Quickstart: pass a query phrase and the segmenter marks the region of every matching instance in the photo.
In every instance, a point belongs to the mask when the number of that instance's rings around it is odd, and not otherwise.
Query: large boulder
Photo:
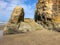
[[[10,34],[19,33],[19,30],[18,29],[20,25],[19,23],[22,22],[24,22],[24,9],[22,7],[16,6],[18,7],[15,7],[12,14],[10,19],[8,23],[5,27],[4,30],[4,34]]]

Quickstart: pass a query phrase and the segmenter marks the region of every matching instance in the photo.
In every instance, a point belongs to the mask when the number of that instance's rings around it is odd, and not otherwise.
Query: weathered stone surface
[[[37,24],[34,20],[29,18],[25,18],[23,23],[22,21],[20,24],[19,30],[22,32],[25,32],[37,30],[42,30],[43,28],[41,25]]]
[[[4,34],[16,34],[21,33],[25,33],[29,31],[40,30],[44,29],[41,25],[37,24],[34,20],[29,18],[25,18],[24,21],[25,22],[21,22],[17,24],[11,24],[7,25],[4,29],[5,29]]]
[[[34,15],[35,21],[39,23],[46,27],[47,26],[48,27],[50,28],[51,26],[53,29],[54,25],[54,24],[58,23],[56,24],[60,23],[60,17],[59,19],[60,15],[60,9],[59,11],[60,7],[60,0],[38,0],[38,3],[36,4],[35,17]],[[45,26],[45,25],[46,25],[46,26]]]
[[[18,27],[19,29],[19,23],[24,21],[24,9],[22,7],[16,6],[18,7],[15,7],[12,14],[10,19],[8,23],[5,27],[4,30],[4,34],[10,34],[19,33]]]
[[[19,23],[20,21],[24,21],[24,9],[21,7],[18,6],[14,8],[13,12],[9,21],[12,23]]]

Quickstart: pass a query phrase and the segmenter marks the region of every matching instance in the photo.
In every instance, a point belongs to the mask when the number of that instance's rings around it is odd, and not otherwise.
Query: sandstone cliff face
[[[50,28],[54,27],[55,22],[56,23],[60,23],[60,17],[59,19],[60,15],[60,9],[59,11],[60,7],[60,0],[38,0],[38,3],[36,4],[35,17],[34,15],[35,21],[39,23],[47,26],[48,27],[52,27]]]
[[[55,23],[60,23],[60,17],[59,19],[60,15],[60,0],[53,0],[53,15],[55,16],[54,18],[55,22],[54,20]]]

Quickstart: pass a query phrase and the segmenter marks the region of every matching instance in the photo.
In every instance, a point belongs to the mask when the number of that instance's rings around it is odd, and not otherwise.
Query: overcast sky
[[[24,8],[25,14],[25,18],[34,18],[34,11],[36,6],[37,0],[0,0],[0,21],[8,21],[12,13],[13,9],[17,6],[22,6]]]

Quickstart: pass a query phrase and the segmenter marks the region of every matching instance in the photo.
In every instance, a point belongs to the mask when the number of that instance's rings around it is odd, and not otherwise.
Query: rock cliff
[[[34,18],[37,23],[38,21],[38,23],[43,25],[44,27],[53,28],[57,25],[55,24],[60,24],[60,17],[59,19],[60,15],[60,9],[59,11],[60,7],[59,3],[60,5],[60,0],[38,0],[37,5],[36,3],[36,8]]]

